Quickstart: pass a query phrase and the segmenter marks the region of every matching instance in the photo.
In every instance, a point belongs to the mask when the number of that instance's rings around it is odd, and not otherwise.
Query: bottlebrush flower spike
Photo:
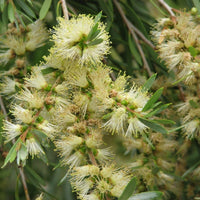
[[[59,57],[63,60],[67,59],[68,60],[78,61],[79,64],[82,65],[89,63],[94,63],[92,64],[98,63],[103,59],[104,55],[108,54],[110,48],[109,43],[110,45],[108,33],[105,31],[105,27],[98,19],[93,17],[89,15],[80,15],[77,17],[72,17],[69,21],[59,17],[59,26],[55,27],[55,31],[53,36],[53,40],[55,45],[50,52]]]
[[[189,84],[197,82],[199,75],[199,45],[200,27],[198,15],[191,12],[180,12],[176,17],[176,24],[171,19],[167,18],[162,19],[158,21],[158,23],[153,27],[155,28],[152,32],[153,38],[157,44],[157,48],[159,53],[160,58],[165,62],[169,70],[174,70],[180,80],[184,80],[186,84]]]

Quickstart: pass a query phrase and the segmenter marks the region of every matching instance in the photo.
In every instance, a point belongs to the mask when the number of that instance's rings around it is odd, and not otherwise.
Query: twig
[[[140,44],[136,34],[135,35],[135,31],[133,29],[132,25],[126,17],[119,3],[115,0],[113,0],[113,1],[117,8],[119,12],[127,27],[136,43],[136,45],[139,51],[143,61],[144,67],[147,71],[148,75],[151,76],[152,74],[152,73],[149,66],[144,54],[143,50]]]
[[[155,46],[151,43],[152,42],[148,40],[141,31],[137,28],[129,21],[131,27],[140,38],[148,45],[152,48],[155,49]]]
[[[22,141],[24,142],[28,133],[32,128],[32,126],[35,122],[37,119],[37,118],[44,108],[45,106],[43,105],[33,117],[33,119],[29,126],[21,135],[21,137],[20,135]],[[47,94],[45,98],[45,102],[46,100],[47,102],[50,97],[54,88],[55,88],[60,79],[60,75],[56,80],[51,88],[51,89]]]
[[[19,166],[19,170],[23,186],[26,198],[26,200],[30,200],[30,198],[27,185],[26,182],[25,173],[24,175],[23,167],[21,166]],[[4,103],[2,98],[0,95],[0,104],[1,108],[6,120],[8,120],[8,115],[6,111],[6,109],[4,105]],[[13,145],[15,142],[15,140],[12,140]]]
[[[64,14],[64,18],[67,20],[69,20],[69,16],[67,6],[65,0],[59,0],[61,1],[62,9]]]
[[[23,185],[26,198],[26,200],[30,200],[30,198],[27,185],[26,182],[25,174],[24,173],[23,168],[24,167],[20,166],[19,170],[22,182]]]
[[[6,120],[8,120],[8,116],[4,105],[2,97],[0,95],[0,103],[1,109],[4,115]]]
[[[158,0],[158,1],[166,10],[171,16],[171,17],[175,18],[175,16],[174,12],[173,12],[171,7],[163,0]]]

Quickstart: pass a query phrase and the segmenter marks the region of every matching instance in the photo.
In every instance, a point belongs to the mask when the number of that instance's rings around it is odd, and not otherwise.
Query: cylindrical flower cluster
[[[156,43],[160,58],[165,62],[169,70],[173,70],[177,75],[178,79],[183,80],[186,84],[190,84],[198,81],[199,73],[199,60],[200,30],[200,24],[199,15],[188,12],[179,12],[176,17],[176,21],[169,18],[161,18],[155,26],[152,32],[153,38]]]

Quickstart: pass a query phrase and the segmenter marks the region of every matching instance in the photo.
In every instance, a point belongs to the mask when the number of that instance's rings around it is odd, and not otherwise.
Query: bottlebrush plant
[[[34,199],[38,200],[53,199],[110,200],[163,199],[200,199],[200,189],[198,182],[200,177],[199,146],[199,68],[199,37],[200,3],[196,0],[192,2],[187,0],[174,3],[170,1],[121,1],[113,0],[77,1],[24,1],[16,0],[14,1],[0,1],[1,15],[0,65],[2,66],[0,74],[1,82],[0,86],[1,124],[1,163],[2,169],[0,173],[3,183],[1,187],[0,198],[5,199]],[[9,174],[11,179],[16,180],[14,185],[4,178]],[[186,6],[186,9],[177,9]]]

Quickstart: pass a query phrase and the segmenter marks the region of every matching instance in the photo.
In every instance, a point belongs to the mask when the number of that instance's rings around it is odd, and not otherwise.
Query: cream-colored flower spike
[[[45,27],[45,25],[41,20],[37,20],[37,21],[31,24],[27,27],[29,31],[27,35],[28,39],[26,43],[26,49],[29,51],[34,51],[35,49],[40,47],[44,45],[46,40],[48,37],[48,33]]]
[[[4,130],[4,136],[6,139],[5,143],[6,141],[6,143],[10,141],[22,133],[22,126],[18,124],[14,124],[8,121],[5,121],[4,124],[3,128]]]
[[[199,48],[200,26],[199,20],[199,16],[191,12],[180,12],[176,17],[176,23],[173,22],[173,20],[165,18],[159,21],[154,27],[155,29],[152,31],[153,39],[157,44],[157,48],[159,53],[160,58],[165,62],[169,70],[174,70],[176,74],[178,79],[183,80],[186,84],[197,83],[200,72],[199,58],[200,58]]]
[[[77,17],[72,17],[69,21],[59,17],[59,26],[55,27],[55,31],[53,36],[53,40],[56,45],[51,50],[51,54],[55,55],[63,60],[68,59],[66,60],[78,61],[79,64],[82,65],[89,63],[93,64],[98,63],[103,59],[104,55],[108,54],[110,48],[109,43],[109,38],[108,34],[105,30],[105,26],[100,22],[96,22],[92,16],[88,15],[80,15]]]

